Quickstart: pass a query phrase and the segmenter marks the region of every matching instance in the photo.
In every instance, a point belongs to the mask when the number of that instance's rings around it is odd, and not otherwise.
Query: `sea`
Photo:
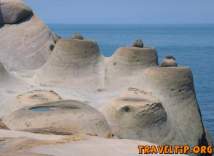
[[[51,29],[59,35],[65,37],[71,37],[75,33],[81,33],[85,37],[96,41],[99,45],[102,53],[106,56],[110,56],[114,53],[117,48],[131,45],[131,43],[137,39],[143,39],[145,46],[152,47],[156,48],[158,52],[159,58],[159,63],[166,55],[173,55],[177,60],[179,64],[191,67],[194,75],[194,79],[197,96],[205,126],[210,132],[214,139],[214,24],[194,24],[176,25],[172,24],[166,25],[157,25],[159,24],[151,25],[89,25],[85,24],[80,25],[58,24],[49,24],[50,29]]]

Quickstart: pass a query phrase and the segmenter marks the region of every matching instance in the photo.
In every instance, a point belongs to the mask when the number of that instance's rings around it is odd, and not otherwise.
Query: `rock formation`
[[[166,56],[160,66],[163,67],[177,67],[176,59],[172,56]]]
[[[135,88],[129,88],[128,91],[123,94],[104,107],[102,111],[108,120],[112,129],[114,135],[120,138],[127,139],[146,140],[150,142],[154,142],[158,144],[164,144],[168,137],[173,138],[175,134],[171,130],[170,124],[168,121],[168,117],[165,109],[162,104],[159,100],[152,96],[152,94],[144,91],[139,90]]]
[[[144,88],[146,88],[159,98],[167,112],[168,118],[172,125],[172,128],[176,131],[177,139],[171,140],[171,142],[183,144],[187,143],[193,145],[202,144],[206,141],[205,134],[205,130],[202,122],[201,115],[195,94],[193,78],[191,70],[186,67],[162,68],[156,67],[154,68],[149,68],[144,71],[144,81],[145,85]]]
[[[63,100],[62,99],[57,93],[53,91],[41,90],[32,90],[34,91],[30,91],[17,96],[16,98],[17,104],[17,105],[21,105],[21,107],[33,105],[37,104],[41,104],[51,102]]]
[[[0,23],[1,25],[6,24],[16,24],[33,16],[33,11],[20,0],[1,0],[0,15]]]
[[[100,53],[98,45],[94,42],[89,40],[69,39],[59,39],[53,52],[47,62],[37,73],[35,77],[36,81],[37,81],[43,84],[63,84],[67,86],[68,83],[72,86],[83,86],[82,81],[86,84],[95,85],[99,84],[99,82],[102,78],[103,74],[101,72],[103,55],[102,57]]]
[[[70,155],[69,151],[75,147],[82,148],[96,145],[103,149],[103,145],[112,149],[109,145],[113,143],[115,147],[125,147],[125,139],[132,139],[127,141],[128,145],[133,146],[140,144],[138,140],[159,144],[182,145],[186,144],[193,145],[206,145],[213,144],[204,127],[194,88],[193,76],[190,68],[178,66],[174,57],[166,57],[159,67],[156,49],[143,46],[142,42],[138,41],[131,47],[121,47],[110,57],[105,57],[101,54],[97,43],[77,34],[68,39],[58,37],[52,32],[36,17],[32,10],[20,0],[0,0],[0,36],[0,60],[4,64],[0,64],[0,117],[4,121],[0,121],[0,127],[7,127],[12,130],[0,131],[0,154],[7,155],[39,155],[31,151],[27,145],[37,146],[48,142],[53,136],[56,140],[50,144],[55,144],[50,150],[45,146],[36,151],[42,154],[57,155],[50,152],[53,148],[65,148],[65,153],[61,153],[57,156],[66,154]],[[88,136],[89,140],[80,139],[79,144],[75,142],[65,142],[56,138],[74,137],[78,135]],[[37,141],[42,137],[28,132],[39,133],[48,133],[49,135],[41,135],[46,138],[44,142]],[[93,152],[90,147],[86,151],[93,155],[100,155],[100,151]],[[82,155],[84,151],[74,150],[74,155]],[[125,155],[134,155],[133,151],[126,150]],[[123,151],[114,151],[120,155],[124,155]],[[114,134],[115,139],[106,140]],[[10,140],[1,136],[10,136]],[[58,140],[63,146],[57,146]]]
[[[57,39],[56,35],[49,30],[47,26],[34,15],[31,9],[27,6],[20,0],[0,0],[0,21],[1,25],[0,30],[0,36],[4,36],[0,38],[0,48],[1,46],[0,55],[0,61],[6,65],[10,70],[36,69],[45,63],[51,51],[50,47],[54,45]]]
[[[16,111],[3,119],[3,121],[9,128],[13,130],[28,131],[38,133],[47,133],[67,135],[78,134],[86,134],[94,136],[111,137],[111,132],[109,127],[103,115],[91,107],[83,103],[76,101],[69,100],[67,101],[63,101],[48,103],[40,105],[36,105],[29,107],[25,107]]]

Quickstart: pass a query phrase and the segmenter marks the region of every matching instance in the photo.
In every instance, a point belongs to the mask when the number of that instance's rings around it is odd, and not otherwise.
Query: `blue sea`
[[[193,71],[197,96],[200,106],[206,128],[214,135],[214,25],[73,25],[53,24],[49,24],[49,27],[54,31],[61,36],[66,37],[70,37],[73,33],[78,32],[86,37],[91,39],[97,41],[101,49],[101,52],[106,56],[111,56],[117,48],[124,46],[130,46],[133,41],[137,39],[143,39],[146,46],[154,47],[157,49],[159,56],[159,61],[161,61],[165,55],[172,55],[176,57],[178,63],[184,65],[191,67]]]

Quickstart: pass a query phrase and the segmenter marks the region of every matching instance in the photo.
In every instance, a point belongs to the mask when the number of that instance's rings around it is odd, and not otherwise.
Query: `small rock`
[[[177,65],[175,57],[171,56],[166,56],[160,66],[161,67],[176,67],[179,65]]]

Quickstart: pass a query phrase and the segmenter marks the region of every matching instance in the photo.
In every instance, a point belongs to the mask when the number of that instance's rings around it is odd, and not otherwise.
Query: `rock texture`
[[[44,133],[63,134],[68,135],[82,133],[95,136],[111,137],[111,132],[107,123],[102,114],[97,111],[91,107],[83,103],[76,101],[69,100],[67,101],[63,101],[44,104],[40,105],[36,105],[31,107],[26,107],[22,109],[16,111],[10,115],[5,117],[3,121],[10,129],[15,130],[29,131],[39,133]]]
[[[81,156],[86,155],[101,156],[99,155],[108,156],[116,155],[119,156],[132,156],[138,154],[138,145],[152,145],[154,144],[142,141],[111,139],[107,139],[96,137],[91,137],[79,135],[73,136],[48,135],[40,134],[34,134],[26,132],[0,130],[0,146],[5,148],[0,148],[0,156],[76,156],[80,155]]]
[[[36,69],[45,63],[51,51],[50,47],[55,45],[57,38],[48,28],[48,27],[33,14],[31,9],[24,4],[22,0],[0,0],[0,22],[2,26],[0,29],[0,36],[5,36],[0,38],[0,48],[1,46],[0,55],[0,61],[6,65],[10,70]]]
[[[163,105],[166,110],[168,116],[168,120],[171,122],[173,130],[175,130],[176,134],[174,140],[167,140],[174,143],[195,145],[200,144],[206,144],[205,131],[204,127],[202,122],[201,115],[195,94],[193,78],[191,70],[189,68],[183,67],[161,68],[157,67],[155,68],[150,68],[144,71],[145,80],[144,78],[145,88],[146,88],[153,92],[153,94],[159,98]]]
[[[113,134],[118,137],[124,139],[136,139],[145,140],[150,142],[154,142],[158,144],[164,144],[166,139],[169,133],[171,136],[169,137],[174,137],[170,134],[171,130],[170,124],[167,120],[168,116],[161,102],[150,93],[133,88],[129,88],[126,92],[105,106],[102,110],[110,124],[112,128]]]
[[[138,41],[135,47],[121,47],[110,57],[105,57],[101,55],[98,44],[78,34],[72,38],[66,39],[58,37],[48,29],[22,1],[18,0],[0,0],[0,20],[1,24],[0,31],[0,61],[4,64],[0,64],[0,116],[3,120],[0,124],[12,130],[8,131],[0,131],[0,154],[7,155],[45,155],[70,156],[72,152],[76,155],[112,155],[110,149],[118,155],[130,155],[137,154],[137,149],[131,151],[127,148],[140,144],[139,140],[150,142],[154,144],[185,145],[204,145],[211,144],[210,138],[205,130],[196,97],[191,69],[177,65],[175,58],[167,56],[159,68],[157,52],[154,48],[146,48]],[[49,143],[52,134],[63,135],[68,137],[82,135],[88,137],[92,135],[104,138],[93,137],[86,141],[75,143],[70,140],[66,143],[61,140],[53,141],[54,146],[48,147],[43,145]],[[35,134],[24,132],[14,132],[14,130],[25,131],[37,133],[47,133],[50,135],[35,136]],[[35,149],[35,152],[27,150],[41,144],[43,147]],[[64,149],[60,151],[52,153],[53,149]],[[107,138],[112,137],[112,132],[116,139],[108,140]],[[63,146],[57,146],[58,142],[62,142]],[[7,136],[13,139],[3,138],[1,136]],[[41,142],[41,137],[47,138]],[[123,139],[132,139],[127,142]],[[120,150],[117,148],[125,148]]]
[[[60,39],[57,43],[56,47],[47,62],[37,73],[35,77],[36,81],[37,81],[43,84],[59,84],[57,85],[64,84],[70,84],[70,86],[83,86],[83,82],[84,80],[84,85],[88,84],[89,85],[93,85],[91,84],[97,85],[102,78],[102,71],[100,70],[102,62],[102,57],[99,51],[99,47],[95,42],[87,40],[71,39]]]
[[[33,15],[33,11],[27,6],[22,2],[24,1],[18,0],[1,0],[0,5],[0,24],[16,24],[24,20],[28,19]]]
[[[17,105],[20,105],[20,107],[28,106],[37,104],[41,104],[51,102],[63,100],[62,99],[57,93],[53,91],[43,90],[32,90],[34,91],[30,91],[17,96],[16,98],[17,102]],[[16,105],[15,103],[14,105]]]

